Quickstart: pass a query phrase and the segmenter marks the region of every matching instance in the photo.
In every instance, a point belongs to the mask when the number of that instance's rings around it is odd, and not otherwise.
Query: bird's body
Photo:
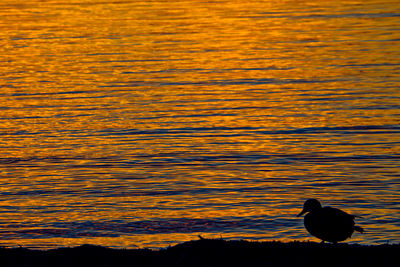
[[[304,203],[304,207],[302,211],[298,216],[300,216],[306,213],[304,220],[305,227],[310,234],[324,241],[332,242],[334,243],[338,242],[343,241],[351,237],[354,231],[363,232],[362,228],[358,226],[355,226],[354,220],[355,216],[347,213],[339,209],[330,207],[322,207],[318,200],[314,199],[309,199]]]

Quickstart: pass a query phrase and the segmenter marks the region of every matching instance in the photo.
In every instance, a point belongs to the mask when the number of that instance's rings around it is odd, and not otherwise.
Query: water
[[[1,82],[0,104],[0,246],[45,248],[91,244],[129,248],[143,247],[158,248],[202,237],[259,240],[317,240],[306,233],[301,218],[296,218],[306,198],[316,197],[325,205],[335,206],[362,217],[355,220],[367,230],[365,235],[355,234],[350,241],[363,244],[377,244],[400,241],[400,124],[400,26],[400,6],[397,1],[266,1],[87,1],[8,1],[0,3]]]

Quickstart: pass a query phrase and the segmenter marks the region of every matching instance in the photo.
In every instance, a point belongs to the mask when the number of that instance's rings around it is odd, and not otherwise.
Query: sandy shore
[[[9,267],[40,267],[59,267],[94,266],[99,267],[108,266],[112,267],[127,266],[297,266],[396,266],[400,249],[400,244],[368,246],[362,245],[334,244],[323,244],[311,242],[291,242],[287,243],[275,242],[229,241],[215,239],[201,239],[194,241],[187,242],[163,249],[158,250],[142,249],[113,249],[97,246],[87,245],[71,248],[61,248],[50,250],[33,250],[22,248],[0,248],[0,266]]]

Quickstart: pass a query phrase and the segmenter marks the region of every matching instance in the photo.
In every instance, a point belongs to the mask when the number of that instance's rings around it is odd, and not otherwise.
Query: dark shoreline
[[[22,248],[0,248],[0,266],[7,267],[62,267],[91,266],[102,267],[108,266],[112,267],[125,266],[308,266],[395,266],[398,261],[398,255],[400,251],[400,244],[371,245],[373,246],[350,244],[324,244],[312,242],[299,242],[295,241],[286,243],[271,241],[266,242],[244,241],[228,241],[220,239],[202,239],[186,242],[160,250],[142,249],[113,249],[99,246],[87,245],[71,248],[61,248],[49,250],[34,250]]]

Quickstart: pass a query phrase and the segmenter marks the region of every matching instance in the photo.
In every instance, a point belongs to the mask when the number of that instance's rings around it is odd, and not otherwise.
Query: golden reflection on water
[[[93,1],[8,1],[0,3],[0,43],[2,80],[0,97],[1,141],[1,203],[0,220],[4,244],[46,247],[90,243],[123,247],[145,246],[156,247],[191,239],[206,232],[210,238],[220,236],[213,230],[148,234],[123,232],[115,236],[82,236],[71,238],[48,234],[44,239],[40,231],[27,236],[18,235],[18,229],[36,229],[57,228],[55,222],[114,221],[130,221],[190,218],[194,219],[257,218],[276,220],[273,229],[250,229],[234,228],[222,233],[224,238],[299,240],[309,239],[299,223],[292,223],[305,197],[314,196],[331,205],[345,205],[347,211],[362,214],[372,222],[380,215],[392,221],[391,209],[398,207],[399,197],[395,177],[399,170],[396,148],[399,142],[398,123],[399,34],[396,13],[397,3],[388,1],[301,1],[217,1],[212,4],[201,1]],[[375,226],[373,237],[355,237],[354,241],[370,243],[388,239],[379,232],[383,226]],[[398,236],[399,228],[390,224],[388,229]]]

